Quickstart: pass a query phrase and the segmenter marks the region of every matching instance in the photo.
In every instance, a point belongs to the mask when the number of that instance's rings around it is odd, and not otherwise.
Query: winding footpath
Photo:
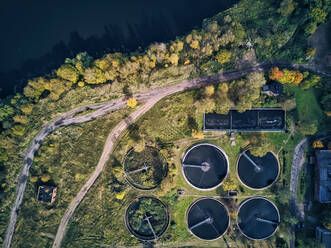
[[[66,230],[67,225],[75,210],[84,197],[100,174],[103,169],[105,164],[114,148],[114,145],[121,134],[128,126],[136,121],[141,116],[154,106],[158,101],[167,96],[187,90],[205,86],[210,84],[237,79],[244,76],[249,73],[254,72],[262,72],[268,69],[272,66],[283,66],[295,68],[295,69],[314,70],[314,68],[309,68],[305,65],[295,65],[280,63],[261,63],[249,68],[216,74],[191,80],[184,80],[177,84],[153,89],[146,93],[132,95],[138,101],[146,103],[139,108],[128,117],[122,121],[112,130],[107,139],[100,159],[94,171],[91,176],[70,204],[63,217],[59,226],[53,246],[53,248],[59,248]],[[18,212],[22,203],[30,168],[32,164],[35,154],[46,137],[55,130],[60,127],[90,121],[119,109],[126,107],[126,99],[118,99],[107,102],[80,107],[74,109],[63,114],[52,122],[46,125],[33,140],[30,145],[24,158],[22,170],[17,182],[15,202],[11,210],[9,223],[3,245],[3,248],[9,248],[13,237]],[[86,111],[87,110],[96,110],[89,114],[75,117],[76,114]],[[316,72],[326,76],[331,76],[328,72]]]

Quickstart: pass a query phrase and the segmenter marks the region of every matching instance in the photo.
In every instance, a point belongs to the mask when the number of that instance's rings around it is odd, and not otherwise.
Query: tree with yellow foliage
[[[132,108],[134,108],[137,104],[137,102],[135,98],[129,98],[127,102],[127,105]]]
[[[187,44],[190,44],[192,41],[192,34],[190,34],[186,36],[185,40]]]
[[[172,62],[170,63],[176,66],[178,65],[178,62],[179,58],[177,54],[174,53],[169,57],[169,61]]]
[[[190,47],[194,49],[199,49],[200,48],[199,41],[198,40],[194,40],[190,43]]]
[[[115,199],[122,200],[123,199],[126,193],[125,191],[121,191],[121,192],[116,193],[115,197],[117,198]]]
[[[47,81],[45,78],[41,77],[40,77],[30,80],[29,80],[27,85],[24,89],[24,95],[29,98],[37,102],[44,91],[45,89],[45,84]]]
[[[25,127],[21,125],[16,125],[11,129],[14,135],[19,136],[23,136],[25,132]]]
[[[56,75],[61,78],[72,82],[75,83],[76,83],[79,77],[79,72],[73,65],[69,64],[64,64],[56,71]]]
[[[223,182],[222,186],[223,190],[228,191],[232,191],[237,189],[237,186],[234,181],[231,177],[229,177]]]
[[[229,62],[231,58],[232,53],[229,51],[225,49],[222,49],[216,56],[217,61],[222,64]]]
[[[32,104],[29,104],[21,106],[21,111],[24,113],[28,115],[29,114],[32,112],[33,106]]]
[[[224,82],[222,83],[218,86],[218,90],[223,93],[226,94],[228,92],[229,88],[227,83]]]
[[[171,44],[170,49],[171,52],[179,53],[180,52],[183,50],[184,45],[183,41],[179,41],[181,40],[177,41],[176,41]]]
[[[237,212],[236,211],[232,211],[230,214],[231,218],[233,219],[237,219]]]
[[[84,77],[85,81],[89,84],[99,84],[104,83],[108,80],[107,79],[103,71],[100,69],[96,67],[89,67],[91,68],[87,68],[84,72]]]
[[[204,136],[203,132],[198,130],[192,129],[192,133],[191,134],[193,138],[202,139],[204,138]]]
[[[322,144],[321,140],[316,140],[313,142],[313,146],[315,149],[319,148],[319,149],[324,147],[323,142]]]
[[[214,86],[212,85],[208,85],[210,86],[205,87],[204,92],[204,94],[208,97],[212,96],[214,94],[215,90]]]
[[[31,176],[30,179],[31,182],[34,183],[38,181],[38,177],[35,176]]]
[[[23,124],[23,125],[27,123],[28,122],[28,118],[24,115],[17,115],[13,117],[13,120],[17,123]]]

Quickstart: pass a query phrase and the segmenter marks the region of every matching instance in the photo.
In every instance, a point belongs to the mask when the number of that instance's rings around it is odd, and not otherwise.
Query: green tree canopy
[[[6,120],[13,115],[14,115],[15,111],[14,108],[8,105],[3,105],[1,106],[0,104],[0,121],[2,121]]]
[[[281,15],[286,16],[290,15],[294,10],[296,8],[297,4],[295,1],[291,0],[283,0],[281,3],[279,8],[278,11]]]

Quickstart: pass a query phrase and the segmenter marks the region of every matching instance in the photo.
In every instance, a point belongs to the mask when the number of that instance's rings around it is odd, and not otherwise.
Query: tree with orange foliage
[[[316,149],[323,148],[324,146],[322,142],[320,141],[322,140],[315,140],[313,143],[313,147]]]
[[[277,67],[273,67],[275,68],[272,68],[269,74],[269,78],[273,80],[279,80],[283,77],[284,73]]]
[[[298,85],[303,79],[303,75],[300,71],[290,70],[284,69],[283,71],[278,68],[279,67],[275,67],[271,69],[269,73],[269,78],[273,80],[275,80],[283,84],[285,84],[285,83]]]

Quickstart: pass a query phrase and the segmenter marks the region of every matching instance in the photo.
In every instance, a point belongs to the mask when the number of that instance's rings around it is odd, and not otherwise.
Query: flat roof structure
[[[322,203],[331,203],[331,151],[329,150],[319,150],[315,152],[316,161],[315,168],[315,199]]]
[[[286,127],[286,115],[285,111],[279,108],[255,108],[257,109],[248,110],[240,114],[237,110],[230,110],[228,114],[204,113],[204,131],[218,131],[241,132],[284,132]]]
[[[52,203],[54,203],[57,191],[57,188],[53,186],[39,186],[38,191],[37,200],[41,202],[48,203],[54,204]]]

